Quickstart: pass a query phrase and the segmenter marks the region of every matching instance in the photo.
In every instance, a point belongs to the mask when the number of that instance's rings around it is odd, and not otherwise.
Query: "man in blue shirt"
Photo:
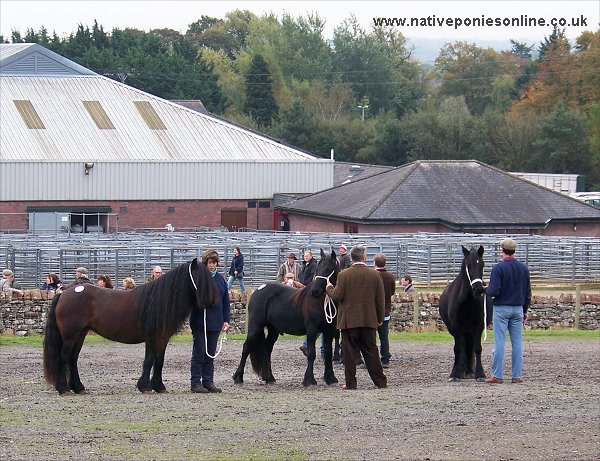
[[[503,383],[504,355],[507,329],[510,336],[512,353],[511,357],[512,377],[512,383],[523,383],[522,374],[522,328],[528,317],[527,313],[531,300],[531,289],[529,269],[526,265],[515,258],[516,243],[513,239],[507,238],[501,242],[503,260],[493,267],[487,289],[487,295],[494,297],[493,315],[494,347],[492,354],[492,376],[485,381],[491,383]]]

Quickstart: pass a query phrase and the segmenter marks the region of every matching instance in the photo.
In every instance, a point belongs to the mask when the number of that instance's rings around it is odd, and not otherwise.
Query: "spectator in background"
[[[9,292],[16,293],[20,295],[23,295],[20,284],[16,281],[13,273],[11,269],[6,269],[2,271],[2,278],[0,281],[0,292]]]
[[[97,286],[105,288],[113,289],[114,287],[112,283],[111,278],[107,275],[102,274],[97,276]]]
[[[123,289],[127,290],[134,289],[136,286],[136,284],[133,278],[131,277],[127,277],[122,280]]]
[[[299,282],[299,276],[301,272],[302,268],[300,264],[296,262],[297,260],[295,253],[288,253],[286,262],[281,264],[278,270],[277,276],[277,280],[282,283],[286,283],[286,275],[289,273],[294,273],[294,282]]]
[[[40,286],[40,290],[49,291],[61,291],[63,287],[62,283],[59,278],[57,274],[52,272],[47,275],[45,282]]]
[[[317,262],[313,257],[312,250],[306,250],[304,253],[302,265],[302,270],[299,276],[299,282],[304,286],[308,285],[313,279],[316,271]]]
[[[403,287],[403,291],[406,293],[411,292],[415,291],[414,290],[412,283],[412,278],[408,275],[406,275],[401,278],[401,283]]]
[[[392,273],[388,272],[385,266],[387,259],[383,253],[377,253],[374,258],[374,267],[381,277],[384,285],[384,291],[385,311],[383,324],[378,327],[378,333],[380,341],[380,349],[381,361],[383,368],[388,368],[391,355],[389,349],[388,326],[391,316],[391,299],[395,291],[396,282]]]
[[[245,288],[243,280],[244,272],[244,259],[239,246],[234,246],[233,251],[234,256],[232,260],[230,268],[228,273],[229,277],[227,284],[228,290],[230,290],[233,284],[236,279],[241,289],[242,294],[245,294]]]
[[[89,279],[88,274],[88,270],[84,267],[79,267],[75,269],[75,277],[77,278],[66,287],[69,288],[76,285],[92,283]]]
[[[346,246],[342,244],[339,248],[340,257],[339,258],[339,267],[340,271],[344,270],[352,265],[352,262],[350,257],[347,252],[347,248]]]
[[[154,267],[152,272],[148,278],[147,277],[147,282],[150,282],[155,280],[159,278],[163,273],[162,268],[158,265]]]

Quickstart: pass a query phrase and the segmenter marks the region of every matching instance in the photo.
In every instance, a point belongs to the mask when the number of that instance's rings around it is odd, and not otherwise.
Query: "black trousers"
[[[342,336],[342,348],[344,356],[345,381],[348,388],[357,388],[356,371],[356,357],[355,352],[357,348],[362,354],[369,374],[374,384],[378,387],[385,387],[387,384],[387,378],[384,373],[380,358],[376,340],[377,329],[364,327],[360,327],[341,330]]]

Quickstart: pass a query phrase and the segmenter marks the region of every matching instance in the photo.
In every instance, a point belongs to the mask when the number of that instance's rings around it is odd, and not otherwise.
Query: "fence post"
[[[574,329],[578,331],[580,324],[580,319],[581,297],[581,286],[580,284],[576,284],[576,293],[575,306],[575,310]]]
[[[414,331],[417,332],[419,331],[419,308],[418,293],[415,289],[412,294],[413,294],[413,321]]]

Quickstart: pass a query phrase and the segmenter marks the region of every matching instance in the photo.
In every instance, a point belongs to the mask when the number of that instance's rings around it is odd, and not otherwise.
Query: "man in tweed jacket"
[[[337,327],[341,330],[346,384],[341,388],[348,390],[357,389],[355,351],[357,347],[363,355],[366,367],[373,382],[379,388],[387,388],[387,379],[383,371],[376,342],[377,328],[383,323],[385,311],[384,286],[381,278],[377,271],[366,266],[366,250],[364,246],[358,245],[351,249],[352,266],[339,273],[336,286],[328,283],[326,291],[333,300],[338,301]]]

